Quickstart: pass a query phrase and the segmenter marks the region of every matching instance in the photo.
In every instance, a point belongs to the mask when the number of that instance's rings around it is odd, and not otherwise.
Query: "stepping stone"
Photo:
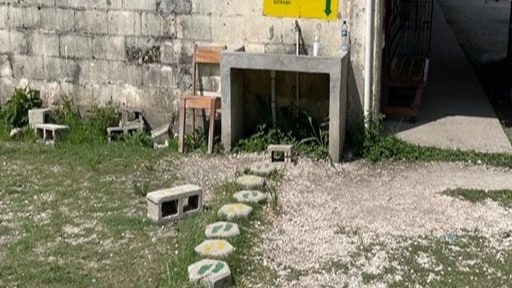
[[[195,251],[202,256],[209,257],[224,257],[230,255],[234,251],[234,247],[230,243],[225,240],[206,240],[196,247],[195,246]]]
[[[234,198],[239,202],[259,203],[263,203],[267,201],[267,195],[264,193],[260,191],[256,190],[244,190],[238,192],[234,194]]]
[[[271,163],[266,162],[263,162],[259,163],[255,163],[250,166],[249,169],[250,172],[256,175],[267,177],[271,175],[274,172],[285,167],[284,163],[275,162]]]
[[[211,224],[206,227],[205,234],[207,238],[228,238],[240,235],[240,232],[239,227],[237,224],[228,222],[216,222],[218,223]]]
[[[251,175],[246,175],[239,177],[236,179],[236,183],[240,185],[245,189],[251,190],[263,188],[265,184],[265,179],[259,176]]]
[[[236,218],[243,218],[248,217],[248,215],[252,212],[253,208],[250,206],[243,204],[238,203],[236,204],[229,204],[222,206],[218,212],[219,217],[220,216],[224,216],[229,220]]]
[[[191,265],[188,268],[189,280],[192,284],[197,284],[201,283],[207,287],[213,288],[217,288],[228,287],[231,283],[231,270],[226,262],[208,259],[204,259]]]

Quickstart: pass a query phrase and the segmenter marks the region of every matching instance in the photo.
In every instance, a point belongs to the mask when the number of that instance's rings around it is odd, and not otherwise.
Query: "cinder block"
[[[217,3],[215,3],[212,1],[192,1],[191,10],[192,14],[196,14],[207,15],[212,13],[213,6],[216,6]]]
[[[55,7],[52,7],[48,8],[42,8],[41,11],[40,28],[45,31],[50,31],[54,32],[57,28],[57,23],[58,23],[56,11]]]
[[[27,55],[32,54],[32,40],[31,33],[27,32],[22,32],[15,30],[11,30],[8,35],[10,40],[9,51],[16,55],[16,54],[21,55]]]
[[[68,9],[63,9],[57,8],[56,11],[56,17],[57,25],[56,30],[62,32],[66,32],[73,31],[75,23],[74,18],[74,10]]]
[[[51,7],[55,6],[55,0],[33,0],[37,2],[37,6],[38,5],[42,7]]]
[[[28,117],[29,115],[29,126],[33,129],[35,129],[37,124],[42,124],[47,122],[47,119],[49,114],[49,110],[48,108],[44,108],[42,109],[33,109],[29,110]]]
[[[195,15],[181,15],[177,17],[177,38],[180,39],[200,41],[211,41],[212,37],[212,27],[211,22],[212,18],[211,16]],[[231,30],[227,33],[230,34]],[[230,29],[234,29],[231,26]]]
[[[23,8],[23,14],[22,12],[23,18],[23,28],[28,29],[36,29],[40,27],[41,21],[41,15],[40,10],[36,7],[25,7],[27,8]]]
[[[12,73],[11,63],[8,56],[6,55],[1,55],[0,58],[0,77],[11,77],[13,76]]]
[[[83,84],[106,84],[109,80],[110,73],[109,72],[109,66],[110,66],[108,61],[100,60],[87,60],[85,61],[81,61],[78,63],[80,66],[80,73],[79,82]]]
[[[253,27],[249,27],[246,25],[241,25],[238,23],[244,23],[248,20],[242,16],[232,17],[227,17],[211,16],[211,30],[212,38],[216,41],[224,42],[230,44],[231,44],[234,38],[237,41],[244,41],[246,34],[246,30]]]
[[[9,27],[8,24],[8,6],[4,5],[1,5],[0,8],[0,29],[4,29]]]
[[[70,82],[77,83],[80,75],[80,66],[74,60],[70,59],[67,60],[62,58],[54,57],[46,57],[44,60],[44,71],[45,79],[52,81],[65,81]]]
[[[131,0],[123,0],[123,8],[127,10],[141,10],[156,11],[156,2],[158,1],[149,0],[151,1]]]
[[[8,10],[9,17],[8,21],[8,25],[10,29],[19,28],[23,28],[23,16],[24,18],[23,12],[24,8],[23,7],[19,7],[13,6],[11,5]]]
[[[44,142],[53,144],[59,140],[61,140],[67,131],[68,130],[68,126],[64,125],[50,124],[36,124],[35,127],[36,133],[40,139]]]
[[[158,36],[162,35],[163,31],[163,20],[161,16],[155,13],[143,12],[142,15],[142,29],[141,33],[144,35]]]
[[[176,69],[172,67],[168,66],[154,65],[145,65],[143,69],[143,86],[162,87],[160,86],[167,87],[174,87],[176,82]]]
[[[26,0],[22,1],[18,1],[21,6],[39,6],[44,7],[53,6],[55,2],[54,0]],[[15,1],[10,1],[13,2]],[[1,4],[1,0],[0,2]],[[9,2],[8,0],[7,2]]]
[[[125,38],[121,36],[98,36],[93,39],[93,54],[96,59],[113,60],[126,60],[126,55]]]
[[[59,56],[59,37],[55,34],[45,34],[34,33],[32,36],[32,54],[34,55],[55,56]]]
[[[86,10],[82,11],[75,11],[75,31],[79,32],[83,32],[97,34],[106,34],[108,29],[107,30],[108,23],[107,12],[99,10]]]
[[[271,159],[271,162],[275,162],[277,161],[276,157],[276,153],[284,153],[284,160],[279,162],[284,162],[291,163],[293,160],[294,155],[293,154],[293,146],[291,145],[269,145],[267,149],[270,154]]]
[[[130,11],[108,11],[108,34],[113,35],[141,35],[141,23],[140,14],[136,12]],[[146,2],[145,0],[140,2]]]
[[[6,53],[11,52],[10,46],[10,38],[11,36],[9,31],[7,30],[0,30],[0,53]]]
[[[166,64],[188,64],[192,63],[193,56],[194,50],[194,41],[185,41],[187,40],[181,41],[167,41],[162,44],[161,63]]]
[[[113,83],[122,84],[130,84],[134,86],[141,86],[143,82],[142,67],[138,65],[126,64],[125,62],[113,61],[110,64],[110,79]]]
[[[185,186],[174,187],[174,188],[155,191],[147,194],[147,203],[148,207],[147,214],[150,219],[157,222],[165,222],[178,220],[184,217],[196,214],[202,212],[203,194],[203,189],[194,185],[183,185]]]
[[[27,56],[15,55],[13,58],[13,73],[14,77],[18,79],[22,78],[35,79],[44,79],[43,61],[42,57],[31,56]]]
[[[92,58],[92,38],[87,36],[75,35],[62,35],[60,38],[60,53],[61,57],[66,58]]]
[[[106,9],[113,10],[111,9],[117,10],[122,9],[122,0],[109,0],[111,1],[97,0],[106,4]]]

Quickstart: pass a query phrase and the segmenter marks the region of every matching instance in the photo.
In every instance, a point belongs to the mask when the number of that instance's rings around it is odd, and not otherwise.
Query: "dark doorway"
[[[427,79],[432,30],[433,12],[433,0],[387,0],[385,18],[385,46],[383,56],[383,76],[384,82],[382,111],[389,115],[409,116],[415,117],[421,104],[422,93]]]

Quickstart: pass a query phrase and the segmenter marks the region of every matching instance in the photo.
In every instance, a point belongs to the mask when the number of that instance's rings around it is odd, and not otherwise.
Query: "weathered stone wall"
[[[192,78],[192,58],[194,42],[225,44],[232,48],[241,45],[254,52],[293,51],[295,43],[294,18],[273,18],[263,16],[263,0],[236,1],[232,0],[17,0],[0,0],[0,101],[5,102],[15,87],[29,85],[42,91],[42,96],[48,105],[57,102],[63,94],[72,95],[78,105],[84,106],[111,101],[116,104],[141,107],[152,125],[157,125],[169,120],[172,113],[176,113],[179,95],[190,89]],[[352,111],[359,112],[363,75],[364,8],[359,1],[340,1],[338,14],[340,19],[347,18],[351,31],[350,106]],[[341,21],[325,22],[314,20],[298,19],[303,31],[306,44],[312,45],[316,25],[321,24],[321,54],[332,55],[339,53]],[[218,76],[205,79],[211,89],[219,89]]]

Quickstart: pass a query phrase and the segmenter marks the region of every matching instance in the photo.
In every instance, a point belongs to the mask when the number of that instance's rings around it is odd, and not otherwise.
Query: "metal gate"
[[[426,56],[430,53],[431,41],[433,10],[433,0],[402,0],[400,4],[400,27],[402,35],[401,52],[407,55],[420,56]]]
[[[388,49],[397,49],[402,56],[428,56],[430,52],[433,14],[433,0],[388,0],[386,22],[388,28],[393,27],[394,23],[398,20],[400,38],[399,47],[393,47],[387,45]],[[394,51],[389,51],[388,55],[395,55]]]

